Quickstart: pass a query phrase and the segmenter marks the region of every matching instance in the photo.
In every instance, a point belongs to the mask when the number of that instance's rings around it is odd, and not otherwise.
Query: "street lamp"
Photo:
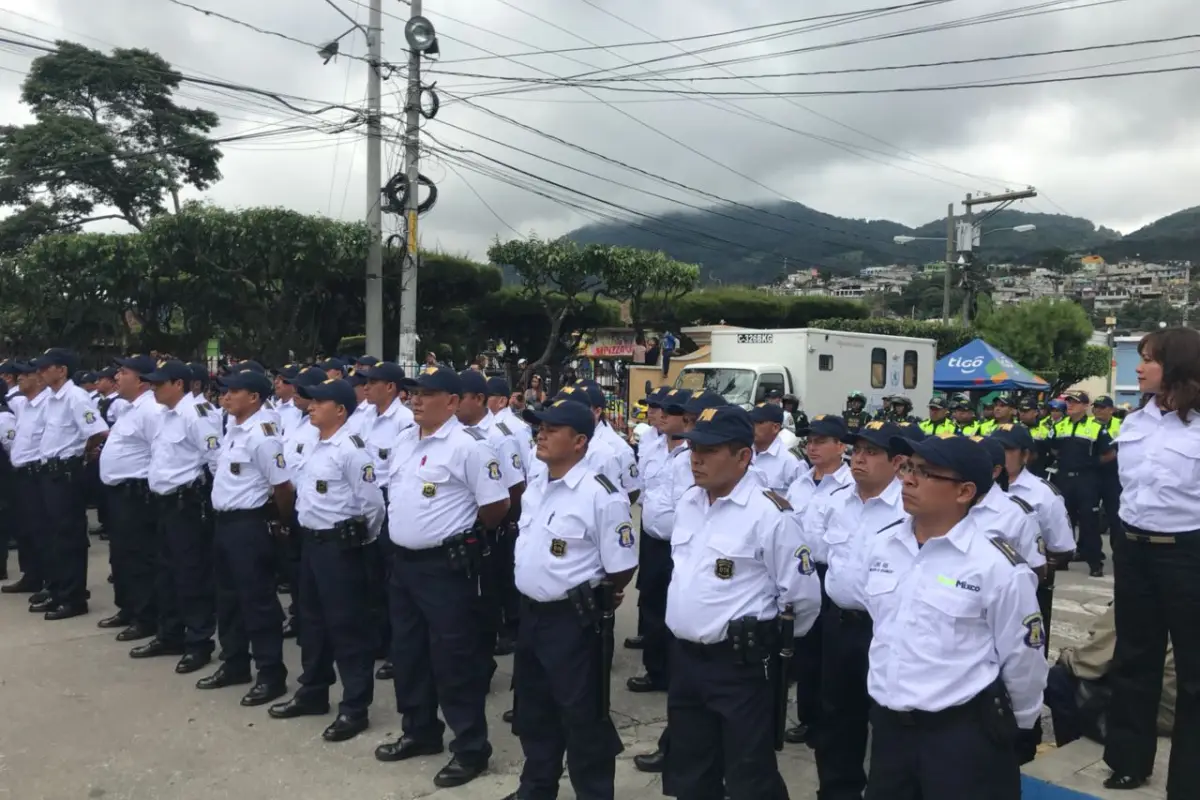
[[[903,235],[893,236],[893,243],[902,245],[917,241],[938,241],[943,242],[947,240],[946,237],[918,237]],[[1006,231],[1021,233],[1030,232],[1036,230],[1036,225],[1032,224],[1024,224],[1007,228],[990,229],[986,231],[982,231],[980,235],[988,235],[994,233]]]

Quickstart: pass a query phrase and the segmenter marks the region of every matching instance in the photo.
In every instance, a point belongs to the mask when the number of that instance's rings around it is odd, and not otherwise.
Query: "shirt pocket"
[[[916,647],[949,657],[969,652],[983,622],[983,603],[978,588],[965,583],[963,588],[938,587],[920,592],[914,604],[914,618],[917,626]]]
[[[868,613],[875,619],[885,616],[882,612],[882,605],[892,600],[889,596],[894,593],[898,585],[898,577],[893,573],[888,573],[872,571],[868,573],[864,588]]]
[[[733,532],[726,531],[711,537],[706,545],[704,558],[705,562],[698,567],[709,571],[709,583],[724,589],[732,581],[741,577],[749,570],[756,569],[762,560],[761,555],[754,543],[743,536]]]
[[[586,545],[587,524],[584,519],[568,514],[556,514],[554,518],[547,526],[549,537],[548,547],[550,555],[557,559],[573,556],[577,557]]]
[[[305,490],[310,490],[321,496],[326,497],[345,490],[343,474],[338,464],[325,462],[306,470],[305,481],[308,485]]]
[[[418,502],[419,507],[426,509],[430,508],[437,502],[439,497],[444,500],[451,480],[451,471],[447,466],[428,463],[419,467],[414,475],[420,483],[420,498]]]
[[[1155,476],[1156,479],[1166,479],[1177,485],[1196,482],[1200,465],[1200,439],[1189,436],[1183,437],[1165,437],[1158,459],[1164,474]],[[1131,460],[1134,458],[1126,452],[1125,456]]]

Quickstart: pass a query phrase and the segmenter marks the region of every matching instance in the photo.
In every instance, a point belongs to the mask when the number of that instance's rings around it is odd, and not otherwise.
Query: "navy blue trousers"
[[[283,612],[277,595],[275,578],[276,556],[275,544],[269,533],[265,509],[216,513],[214,540],[214,564],[219,642],[226,667],[239,672],[248,672],[252,653],[260,682],[286,681],[287,670],[282,658],[283,640],[282,634]]]
[[[212,568],[213,542],[212,511],[207,510],[207,518],[203,518],[199,499],[181,506],[178,498],[155,498],[158,509],[159,560],[158,565],[158,639],[171,644],[183,644],[188,652],[210,654],[213,649],[213,638],[216,630],[215,593]]]

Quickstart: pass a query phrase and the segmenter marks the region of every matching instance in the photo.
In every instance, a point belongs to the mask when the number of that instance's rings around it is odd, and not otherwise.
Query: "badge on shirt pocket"
[[[435,497],[437,490],[436,484],[426,482],[423,484],[422,491],[422,496],[426,498],[431,498]]]
[[[231,474],[236,475],[241,475],[241,464],[236,462],[230,464],[230,470]]]
[[[558,558],[564,557],[567,551],[567,541],[560,539],[552,539],[550,545],[550,553],[554,556]]]
[[[714,573],[719,579],[728,580],[732,578],[734,574],[734,562],[729,559],[717,559],[715,565]]]
[[[380,448],[378,452],[380,460],[385,460],[388,458],[390,450],[386,448]]]
[[[326,494],[328,490],[328,483],[324,480],[317,480],[315,484],[315,488],[318,494]]]

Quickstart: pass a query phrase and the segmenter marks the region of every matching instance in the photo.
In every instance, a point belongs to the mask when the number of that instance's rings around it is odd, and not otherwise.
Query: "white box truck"
[[[930,339],[816,329],[733,329],[713,331],[711,341],[711,362],[686,365],[675,383],[677,388],[716,390],[732,403],[748,407],[762,401],[770,389],[797,396],[806,414],[841,414],[845,408],[847,395],[856,390],[866,394],[868,410],[880,409],[884,396],[900,394],[912,400],[915,413],[922,416],[933,393],[933,374],[936,361],[936,342]]]

